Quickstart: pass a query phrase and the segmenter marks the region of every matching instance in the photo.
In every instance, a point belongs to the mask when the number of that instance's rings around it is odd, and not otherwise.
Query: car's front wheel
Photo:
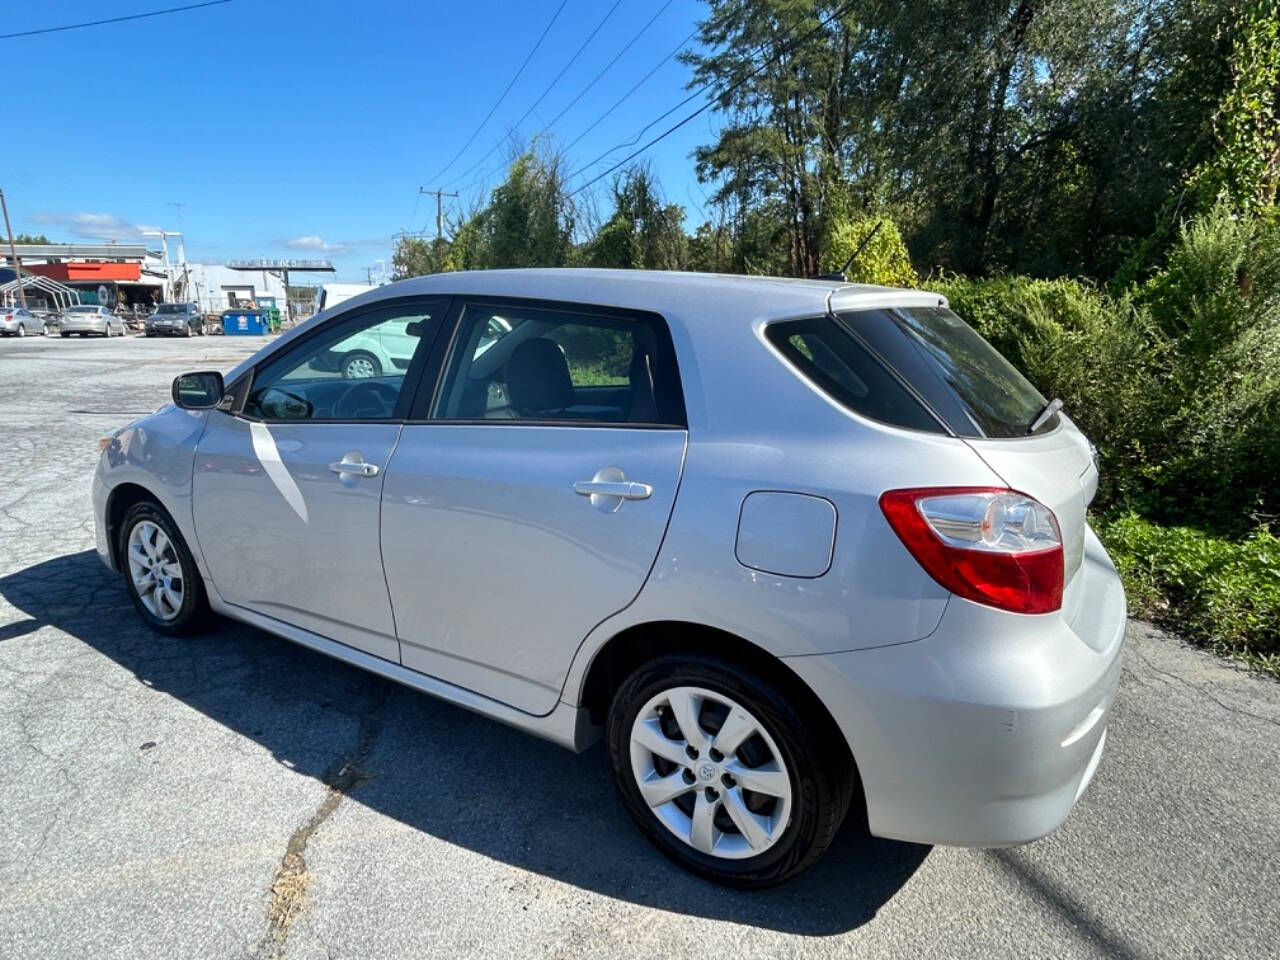
[[[342,360],[341,369],[342,376],[347,379],[361,379],[381,376],[382,370],[380,361],[373,354],[360,350],[347,353]]]
[[[670,655],[641,666],[618,688],[609,713],[608,732],[613,773],[629,814],[661,851],[683,866],[717,882],[744,888],[766,887],[790,879],[816,862],[833,840],[849,806],[854,775],[846,751],[763,677],[727,660],[701,655]]]
[[[126,514],[120,530],[119,555],[124,579],[135,608],[152,629],[165,635],[178,636],[193,633],[203,624],[207,611],[207,603],[202,580],[191,554],[169,516],[153,502],[145,501],[132,506]]]

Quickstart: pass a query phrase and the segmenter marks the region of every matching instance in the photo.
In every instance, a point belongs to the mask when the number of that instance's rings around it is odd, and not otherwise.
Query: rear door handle
[[[340,461],[331,463],[328,467],[331,471],[343,476],[373,477],[378,474],[378,467],[374,464],[358,460],[353,460],[349,456]]]
[[[648,484],[630,481],[612,481],[592,480],[590,481],[578,481],[573,484],[574,492],[583,496],[599,496],[616,497],[628,500],[641,500],[650,498],[653,492],[652,486]]]

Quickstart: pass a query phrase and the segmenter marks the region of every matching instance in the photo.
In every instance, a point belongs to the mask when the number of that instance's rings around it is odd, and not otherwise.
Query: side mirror
[[[217,371],[201,371],[182,374],[175,378],[172,385],[172,399],[179,408],[194,410],[210,409],[216,407],[222,400],[225,390],[222,374]]]

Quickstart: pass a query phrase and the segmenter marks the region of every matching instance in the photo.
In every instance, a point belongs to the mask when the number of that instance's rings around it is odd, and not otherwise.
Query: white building
[[[262,297],[274,298],[274,304],[283,312],[287,301],[285,285],[279,276],[264,270],[245,271],[214,264],[188,263],[186,268],[190,289],[189,300],[198,304],[202,312],[215,313],[252,301],[262,306]],[[179,277],[183,268],[179,265],[174,268]]]

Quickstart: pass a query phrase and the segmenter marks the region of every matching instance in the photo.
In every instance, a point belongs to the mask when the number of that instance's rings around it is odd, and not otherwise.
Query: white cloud
[[[155,229],[151,226],[133,223],[113,214],[82,211],[71,213],[41,211],[32,215],[31,220],[36,223],[62,227],[75,238],[102,241],[141,241],[143,231]]]
[[[317,252],[340,252],[346,249],[346,244],[326,242],[322,237],[314,235],[303,235],[285,242],[290,249]]]

